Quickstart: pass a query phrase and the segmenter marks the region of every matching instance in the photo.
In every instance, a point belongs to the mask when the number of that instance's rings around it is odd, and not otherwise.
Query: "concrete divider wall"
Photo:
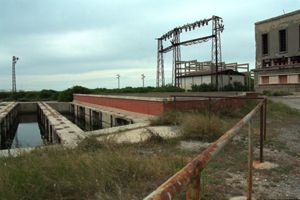
[[[133,119],[127,116],[125,116],[119,113],[110,112],[108,111],[104,111],[98,108],[93,107],[86,105],[73,102],[71,108],[74,112],[75,116],[83,119],[92,126],[96,123],[100,122],[101,124],[101,128],[108,128],[116,126],[123,125],[131,124],[133,123]]]
[[[71,146],[75,146],[84,138],[83,131],[78,127],[67,119],[46,103],[39,102],[38,105],[38,114],[40,122],[44,129],[45,135],[45,139],[51,143],[60,143],[64,145]]]
[[[19,103],[19,108],[21,113],[36,113],[37,111],[37,103],[35,102],[19,102],[18,105]]]
[[[57,111],[61,113],[69,113],[70,111],[70,102],[45,102]]]
[[[1,102],[0,105],[0,143],[1,148],[7,148],[7,144],[9,146],[6,142],[7,138],[11,138],[10,131],[10,130],[15,124],[16,119],[18,115],[19,109],[19,104],[15,102]]]

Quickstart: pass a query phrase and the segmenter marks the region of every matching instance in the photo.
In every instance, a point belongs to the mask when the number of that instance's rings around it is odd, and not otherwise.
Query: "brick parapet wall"
[[[158,115],[165,111],[172,110],[182,110],[180,111],[195,109],[207,109],[210,107],[212,111],[217,111],[224,108],[228,109],[241,107],[245,103],[246,99],[212,99],[210,103],[208,99],[194,100],[181,100],[179,99],[175,102],[170,99],[160,98],[154,98],[147,100],[144,98],[139,99],[139,97],[129,98],[117,96],[116,98],[111,96],[83,95],[74,95],[74,102],[87,103],[91,104],[104,106],[109,107],[116,108],[132,112],[141,113],[151,115]]]

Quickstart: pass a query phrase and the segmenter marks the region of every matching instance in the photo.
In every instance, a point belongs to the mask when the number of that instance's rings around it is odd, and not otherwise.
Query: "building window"
[[[287,75],[279,75],[279,83],[282,84],[287,84],[288,83],[287,79]]]
[[[269,84],[269,76],[261,76],[261,84]]]
[[[286,46],[287,48],[286,39],[286,30],[280,30],[279,33],[279,50],[280,52],[284,52],[287,50]]]
[[[265,55],[269,53],[268,50],[268,34],[262,34],[262,54]]]

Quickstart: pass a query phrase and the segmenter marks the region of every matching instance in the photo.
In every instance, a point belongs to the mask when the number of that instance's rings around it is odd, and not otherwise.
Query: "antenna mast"
[[[19,59],[18,57],[14,56],[12,58],[12,92],[15,93],[16,91],[16,77],[15,66],[17,62]]]

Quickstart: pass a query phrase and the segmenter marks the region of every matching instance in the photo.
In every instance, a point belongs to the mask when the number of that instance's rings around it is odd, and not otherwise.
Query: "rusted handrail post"
[[[264,102],[264,107],[263,105],[264,109],[264,140],[266,140],[266,126],[267,112],[267,99],[265,99]]]
[[[190,186],[189,184],[188,188],[186,192],[186,200],[200,200],[201,195],[200,194],[200,190],[201,186],[200,188],[201,181],[200,183],[201,177],[201,173],[199,172],[200,173],[196,175],[191,181]]]
[[[251,200],[252,198],[252,179],[253,173],[252,175],[253,163],[253,143],[252,138],[253,132],[252,119],[250,119],[249,122],[248,139],[248,181],[247,196],[247,200]]]
[[[175,197],[177,195],[184,190],[186,190],[193,181],[193,180],[197,174],[196,172],[201,172],[211,160],[215,158],[224,147],[239,133],[243,126],[248,124],[249,122],[258,111],[263,104],[263,101],[260,101],[257,106],[253,109],[236,124],[232,128],[227,131],[217,140],[211,144],[202,153],[198,155],[184,167],[162,184],[146,197],[145,196],[144,200],[173,200]],[[248,168],[250,169],[252,174],[252,155],[251,158],[251,167]],[[249,130],[253,133],[252,123]],[[252,185],[252,178],[251,180],[251,187]],[[252,147],[250,150],[253,151]],[[252,177],[252,175],[248,177]]]
[[[211,117],[211,97],[209,97],[209,112],[208,110],[209,114],[208,112],[209,116],[209,120]]]
[[[175,95],[174,98],[174,102],[175,106],[174,104],[175,108],[175,111],[177,111],[177,100]]]
[[[263,145],[264,139],[264,128],[265,124],[264,123],[265,119],[264,112],[264,105],[262,105],[260,109],[260,163],[262,163],[264,159],[263,156],[263,146],[264,144]]]

